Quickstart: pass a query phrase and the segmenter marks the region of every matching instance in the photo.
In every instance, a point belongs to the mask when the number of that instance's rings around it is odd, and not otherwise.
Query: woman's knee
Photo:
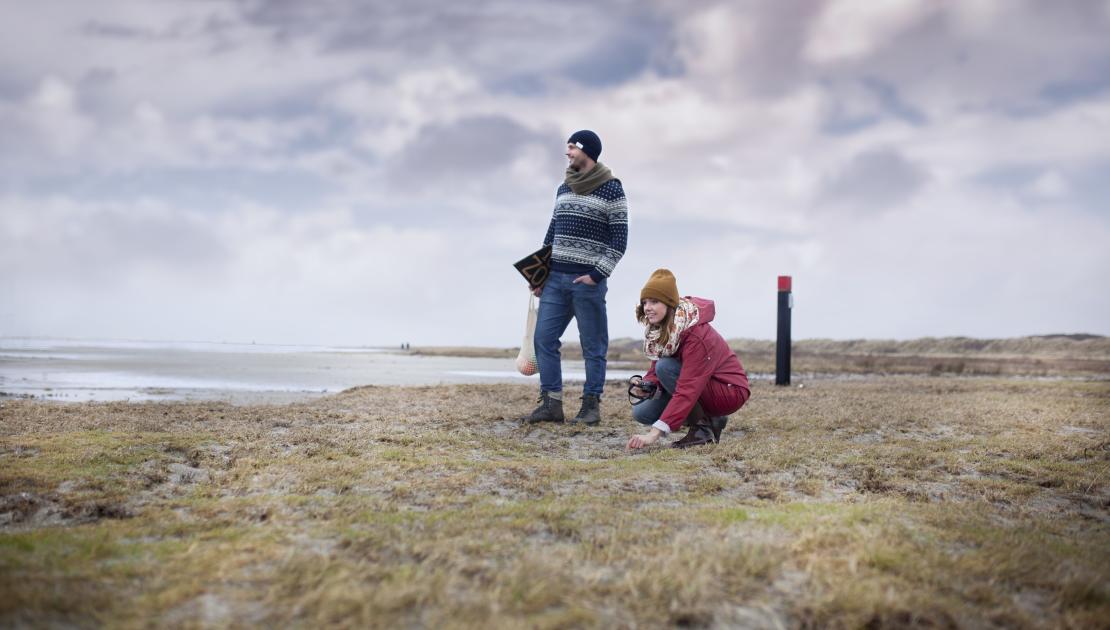
[[[635,421],[644,425],[652,425],[658,418],[658,414],[654,412],[653,408],[654,406],[649,403],[642,403],[632,407],[632,416]]]
[[[665,385],[668,390],[673,389],[674,384],[677,383],[681,370],[682,365],[679,360],[671,357],[665,357],[660,359],[656,362],[655,371],[661,383]]]

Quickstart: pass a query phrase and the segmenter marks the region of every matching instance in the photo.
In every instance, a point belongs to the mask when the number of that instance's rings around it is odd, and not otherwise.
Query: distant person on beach
[[[711,325],[715,312],[714,301],[696,297],[680,297],[674,275],[668,269],[657,269],[642,289],[636,312],[637,319],[645,328],[645,353],[652,362],[647,374],[630,385],[630,399],[639,399],[632,409],[633,419],[642,424],[651,426],[649,433],[632,436],[626,447],[637,449],[650,445],[683,426],[689,427],[688,434],[670,445],[678,449],[719,442],[728,415],[740,409],[750,397],[749,382],[740,361],[723,338]]]
[[[573,317],[577,322],[586,373],[581,409],[572,421],[592,426],[601,422],[599,404],[605,380],[608,333],[606,305],[607,280],[624,253],[627,241],[628,209],[621,181],[613,176],[609,168],[597,161],[602,149],[601,139],[593,131],[581,130],[572,134],[567,141],[566,155],[569,161],[564,182],[558,187],[553,214],[543,244],[552,246],[550,273],[544,285],[533,292],[540,297],[534,343],[540,377],[540,404],[527,419],[528,423],[564,421],[560,339]]]

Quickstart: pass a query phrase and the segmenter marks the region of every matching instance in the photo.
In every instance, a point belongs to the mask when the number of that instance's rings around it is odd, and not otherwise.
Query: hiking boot
[[[582,398],[582,404],[579,412],[572,421],[574,423],[580,423],[589,426],[595,426],[600,423],[599,396],[590,394],[585,394]]]
[[[728,420],[728,415],[724,416],[718,416],[710,417],[711,429],[715,439],[715,441],[719,442],[722,431],[726,427]]]
[[[549,392],[543,391],[538,399],[539,405],[526,419],[527,423],[552,422],[560,423],[564,422],[564,415],[562,401],[551,398]]]
[[[712,420],[705,413],[700,403],[697,401],[682,424],[690,427],[689,432],[682,438],[672,444],[672,448],[687,448],[717,442],[716,435],[713,430]]]
[[[679,440],[671,444],[672,448],[676,448],[681,449],[715,443],[716,440],[710,424],[706,423],[693,426],[685,436]]]

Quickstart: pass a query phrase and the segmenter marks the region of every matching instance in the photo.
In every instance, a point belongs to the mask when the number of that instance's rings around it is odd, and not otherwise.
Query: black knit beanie
[[[594,161],[597,161],[602,150],[602,144],[598,135],[592,131],[588,130],[581,130],[572,134],[566,143],[575,145]]]

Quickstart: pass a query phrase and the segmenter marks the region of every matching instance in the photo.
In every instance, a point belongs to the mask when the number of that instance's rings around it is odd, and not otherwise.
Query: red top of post
[[[788,292],[792,291],[792,276],[778,276],[778,291],[783,292]]]

